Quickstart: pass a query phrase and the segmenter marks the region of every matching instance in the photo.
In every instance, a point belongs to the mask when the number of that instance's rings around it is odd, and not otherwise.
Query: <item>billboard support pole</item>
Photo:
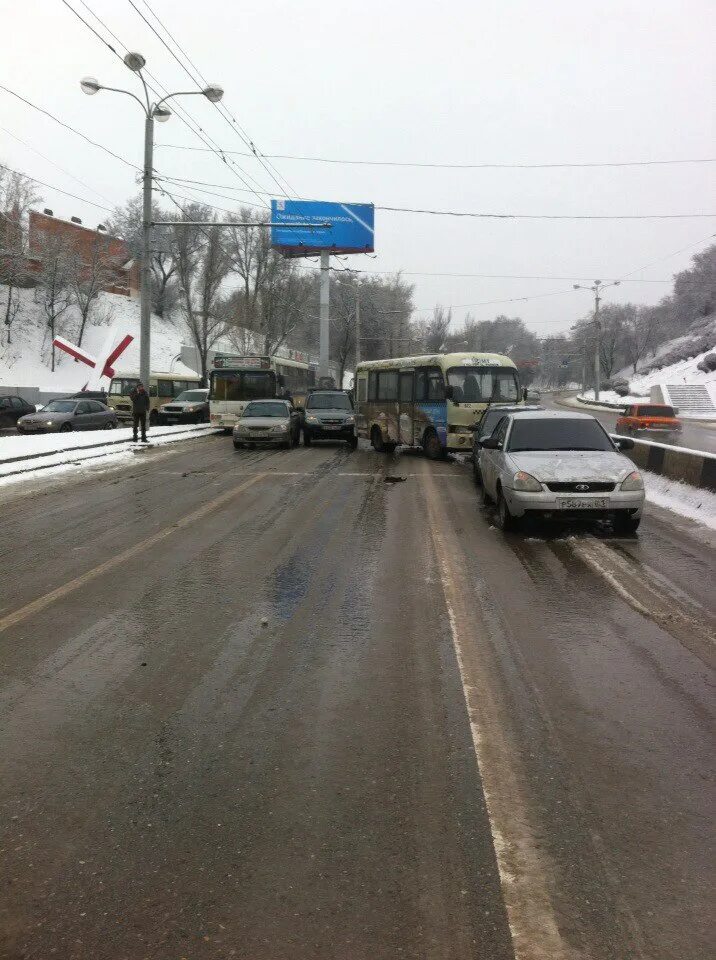
[[[329,304],[330,290],[329,251],[325,249],[321,251],[320,268],[320,346],[319,377],[329,377]]]

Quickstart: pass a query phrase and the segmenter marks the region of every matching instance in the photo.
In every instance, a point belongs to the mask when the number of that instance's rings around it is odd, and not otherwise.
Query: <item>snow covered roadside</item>
[[[616,407],[622,409],[628,405],[649,403],[649,396],[628,395],[623,397],[610,390],[600,390],[599,402],[595,401],[593,389],[578,395],[577,400],[583,404],[594,405],[603,405],[609,409]]]
[[[663,508],[700,523],[716,531],[716,493],[680,482],[661,475],[641,470],[644,481],[647,501]]]
[[[149,441],[147,445],[133,443],[131,427],[106,432],[92,431],[64,434],[46,434],[32,437],[24,436],[0,437],[0,485],[6,485],[36,476],[52,476],[65,471],[70,471],[85,463],[96,460],[114,465],[123,459],[130,460],[135,459],[135,449],[140,448],[146,449],[186,440],[197,439],[217,433],[210,425],[187,425],[170,427],[158,427],[148,433]]]

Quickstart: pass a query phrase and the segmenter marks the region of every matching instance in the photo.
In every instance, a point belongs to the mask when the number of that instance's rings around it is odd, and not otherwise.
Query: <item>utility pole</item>
[[[151,293],[152,271],[151,260],[152,214],[153,160],[154,132],[154,118],[148,111],[145,121],[144,165],[143,178],[143,203],[142,250],[140,288],[140,364],[139,377],[148,392],[150,392],[151,354],[150,344],[151,328]]]
[[[605,288],[619,285],[621,281],[615,281],[606,285],[600,280],[595,280],[593,286],[584,286],[575,284],[573,289],[589,290],[594,293],[595,300],[594,317],[593,321],[595,328],[594,378],[595,380],[594,395],[595,401],[599,401],[599,396],[601,376],[601,358],[600,354],[601,346],[601,335],[600,318],[599,314],[601,299],[601,293]]]
[[[355,315],[355,327],[356,345],[355,350],[356,366],[360,363],[361,359],[361,294],[360,285],[357,281],[355,285],[356,296]]]
[[[320,325],[319,378],[329,377],[329,360],[330,356],[329,345],[329,328],[330,278],[329,263],[330,255],[327,249],[321,250],[320,269]]]

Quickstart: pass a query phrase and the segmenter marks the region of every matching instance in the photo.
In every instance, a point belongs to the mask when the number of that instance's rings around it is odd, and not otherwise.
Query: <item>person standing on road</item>
[[[136,386],[130,393],[130,398],[132,403],[133,425],[133,440],[135,443],[138,439],[138,426],[141,427],[141,442],[147,442],[146,429],[146,421],[150,403],[149,395],[141,381],[139,381]]]

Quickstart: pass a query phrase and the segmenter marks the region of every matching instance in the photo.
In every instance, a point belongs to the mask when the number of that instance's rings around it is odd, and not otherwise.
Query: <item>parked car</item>
[[[204,388],[199,388],[184,391],[169,403],[162,405],[159,409],[159,423],[168,424],[209,422],[209,402],[208,398],[209,390]]]
[[[314,440],[339,440],[347,442],[352,449],[357,448],[358,440],[355,431],[355,419],[352,398],[348,392],[341,390],[328,390],[320,389],[309,392],[303,413],[303,437],[305,446],[310,446]]]
[[[634,404],[626,407],[624,413],[617,419],[616,428],[617,433],[633,436],[637,434],[647,434],[667,440],[678,436],[682,428],[682,423],[677,417],[677,412],[672,406],[663,404]]]
[[[18,396],[11,395],[9,396],[0,396],[0,428],[15,426],[20,418],[26,415],[34,413],[36,409],[34,405],[30,403]]]
[[[72,394],[68,395],[67,399],[87,399],[96,400],[102,403],[103,405],[108,406],[108,396],[106,392],[102,390],[92,391],[87,391],[83,390]]]
[[[246,446],[252,447],[256,444],[277,444],[288,449],[298,445],[300,438],[301,421],[300,415],[289,401],[281,399],[262,399],[249,402],[233,429],[233,442],[236,450]]]
[[[40,411],[20,418],[17,423],[17,428],[20,433],[66,432],[79,430],[110,429],[117,427],[117,417],[115,412],[97,400],[79,400],[70,398],[52,400]]]
[[[495,427],[501,418],[507,414],[526,411],[540,411],[546,409],[542,406],[536,405],[493,404],[487,407],[473,429],[473,444],[471,457],[473,468],[473,474],[476,484],[481,484],[481,478],[478,457],[481,437],[491,435]]]
[[[632,534],[638,529],[645,497],[643,479],[630,460],[619,451],[633,448],[633,440],[624,438],[613,442],[597,419],[588,414],[536,411],[507,414],[500,419],[492,434],[481,438],[479,461],[485,499],[496,503],[499,525],[503,530],[516,529],[525,517],[538,516],[549,519],[588,518],[611,521],[615,532],[623,535]]]

